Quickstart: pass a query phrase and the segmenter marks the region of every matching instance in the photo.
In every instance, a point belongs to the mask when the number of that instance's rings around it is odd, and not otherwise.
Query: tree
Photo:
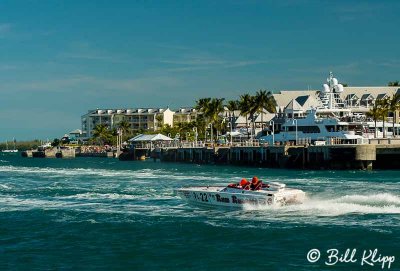
[[[239,106],[240,102],[236,100],[231,100],[226,103],[226,108],[227,106],[228,110],[232,111],[232,112],[236,110],[239,110]]]
[[[100,124],[96,125],[93,131],[93,137],[99,141],[101,145],[104,145],[106,143],[110,143],[112,140],[112,132],[109,130],[107,125],[103,124]]]
[[[262,90],[260,90],[256,92],[255,99],[255,106],[257,110],[261,115],[261,122],[263,126],[263,119],[264,109],[272,113],[276,113],[276,108],[277,104],[275,100],[275,99],[270,91]]]
[[[208,117],[208,113],[210,106],[211,98],[202,98],[198,100],[197,99],[195,109],[199,111],[201,113],[198,118],[201,118],[203,126],[197,128],[200,129],[202,132],[204,129],[204,138],[206,141],[206,135],[205,137],[207,126],[208,121],[209,123]]]
[[[159,114],[155,116],[155,118],[157,122],[157,128],[159,129],[163,127],[163,115]]]
[[[382,113],[381,112],[381,106],[379,102],[380,101],[376,101],[372,108],[366,113],[367,116],[372,118],[374,121],[375,132],[374,133],[375,138],[377,138],[377,120],[380,119]]]
[[[388,115],[390,103],[390,99],[391,98],[387,97],[379,101],[378,102],[379,106],[380,104],[381,110],[381,116],[383,123],[383,137],[384,139],[386,135],[385,132],[385,122]]]
[[[204,109],[205,111],[207,107],[208,107],[211,100],[211,98],[202,98],[198,100],[197,99],[195,109],[199,111],[204,113]]]
[[[196,101],[196,106],[195,108],[200,111],[203,115],[205,120],[212,125],[211,131],[212,135],[211,134],[212,141],[214,140],[213,131],[215,124],[218,122],[220,113],[224,112],[224,106],[223,104],[224,98],[203,98]]]
[[[61,143],[59,139],[57,138],[55,138],[51,144],[52,147],[58,147],[60,144]]]
[[[128,121],[124,120],[122,120],[122,121],[118,123],[118,128],[122,130],[123,135],[128,138],[131,134],[132,132],[131,125]]]
[[[249,113],[252,124],[252,133],[251,133],[254,138],[255,130],[255,116],[256,114],[259,110],[257,101],[255,96],[250,96]]]
[[[393,124],[392,137],[396,136],[395,135],[395,129],[396,115],[396,111],[400,109],[400,93],[395,93],[388,101],[388,110],[393,113],[393,118],[392,122]]]
[[[392,81],[394,82],[390,82],[389,81],[388,86],[400,86],[400,85],[399,81]]]
[[[221,121],[220,114],[224,112],[224,103],[223,105],[224,98],[213,98],[210,103],[208,108],[207,117],[209,118],[210,122],[213,126],[213,128],[215,127],[217,131],[217,134],[220,129],[220,125],[219,125]],[[210,136],[212,137],[212,141],[214,141],[214,136]]]
[[[202,115],[198,115],[194,123],[194,127],[197,127],[198,137],[200,139],[205,139],[205,135],[206,123],[205,117]]]

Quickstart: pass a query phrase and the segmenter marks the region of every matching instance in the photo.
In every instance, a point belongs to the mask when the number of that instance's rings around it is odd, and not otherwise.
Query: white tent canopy
[[[133,142],[145,142],[162,141],[170,141],[174,140],[172,139],[171,138],[161,134],[141,134],[139,135],[134,137],[128,140],[128,141]]]
[[[246,135],[238,131],[233,131],[232,133],[228,132],[224,135],[222,136],[225,137],[229,136],[236,137],[245,137]]]
[[[68,133],[71,134],[77,134],[81,135],[82,133],[83,132],[79,129],[76,129]]]

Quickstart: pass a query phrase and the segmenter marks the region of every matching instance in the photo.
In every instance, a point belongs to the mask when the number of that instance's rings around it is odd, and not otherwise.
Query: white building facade
[[[111,128],[116,128],[120,122],[125,121],[131,124],[131,129],[134,131],[146,130],[155,131],[160,127],[165,124],[173,125],[173,120],[174,112],[168,108],[137,108],[133,109],[103,109],[89,110],[88,113],[81,117],[82,135],[84,137],[92,137],[94,128],[100,124],[104,124]]]

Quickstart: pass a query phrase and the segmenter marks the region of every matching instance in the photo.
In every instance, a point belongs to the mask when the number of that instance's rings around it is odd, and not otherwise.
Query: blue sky
[[[320,88],[330,70],[343,82],[353,86],[378,86],[394,80],[400,80],[400,37],[398,29],[400,25],[400,1],[309,1],[305,0],[257,1],[143,1],[90,1],[2,0],[0,7],[0,142],[14,137],[18,140],[56,138],[80,126],[80,116],[89,109],[105,107],[175,107],[192,105],[196,99],[207,96],[234,99],[240,94],[261,89],[270,90]]]

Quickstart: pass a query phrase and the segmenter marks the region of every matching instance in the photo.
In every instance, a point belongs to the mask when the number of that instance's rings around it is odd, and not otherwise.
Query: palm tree
[[[392,81],[394,82],[390,82],[389,81],[388,86],[400,86],[400,85],[399,81]]]
[[[235,100],[230,100],[226,103],[226,107],[231,111],[234,113],[233,111],[238,110],[239,110],[239,101]]]
[[[198,100],[197,99],[195,109],[204,113],[204,111],[209,105],[211,101],[211,98],[202,98]]]
[[[261,115],[261,122],[263,126],[263,117],[264,109],[272,113],[276,113],[276,108],[277,104],[275,100],[275,99],[270,91],[262,90],[260,90],[256,92],[255,99],[257,110]]]
[[[206,114],[211,124],[216,128],[217,132],[217,134],[220,128],[218,124],[219,124],[220,120],[220,114],[224,112],[224,103],[223,105],[224,98],[213,98],[210,103],[207,111]],[[210,136],[212,137],[212,140],[214,140],[214,136]],[[210,131],[213,132],[213,131],[214,130]]]
[[[129,136],[131,133],[131,125],[128,121],[124,120],[122,120],[122,121],[118,123],[118,128],[122,130],[123,135],[125,135]]]
[[[248,114],[250,113],[252,104],[252,96],[248,94],[243,94],[245,95],[240,95],[239,108],[240,112],[241,110],[240,114],[246,118],[246,123],[247,135],[249,139],[248,121]]]
[[[210,119],[211,122],[214,123],[218,120],[218,117],[221,112],[222,114],[224,110],[224,106],[223,101],[226,99],[222,98],[213,98],[210,103],[209,105],[207,114]]]
[[[208,115],[210,106],[211,98],[202,98],[198,100],[197,99],[195,109],[199,111],[201,113],[198,118],[202,125],[201,130],[204,130],[204,135],[207,133],[206,132],[208,119]],[[204,137],[206,141],[205,135]]]
[[[159,114],[160,115],[156,115],[155,120],[156,118],[157,124],[158,129],[162,128],[163,124],[163,115]]]
[[[400,93],[396,93],[389,99],[388,103],[388,107],[389,111],[393,113],[393,121],[392,119],[393,124],[392,137],[396,136],[395,135],[395,127],[396,115],[396,111],[399,110],[400,106]]]
[[[381,107],[379,101],[376,101],[372,108],[369,109],[371,110],[367,112],[366,115],[374,120],[375,133],[374,133],[375,138],[377,138],[377,120],[380,119],[381,115],[382,115],[381,111]]]
[[[250,96],[250,105],[249,112],[250,118],[252,122],[252,136],[254,136],[255,132],[255,116],[257,112],[259,112],[258,102],[257,101],[255,96]]]
[[[101,144],[102,145],[103,145],[107,142],[110,142],[112,135],[111,131],[109,130],[107,125],[103,124],[99,124],[97,125],[96,125],[93,131],[93,137],[99,140]]]
[[[224,108],[223,104],[224,98],[203,98],[196,101],[196,106],[195,108],[200,111],[203,115],[205,120],[209,123],[214,126],[214,124],[218,122],[220,113],[224,112]],[[211,133],[213,134],[213,128],[211,128]],[[213,141],[214,138],[212,134],[211,137]]]
[[[384,139],[386,135],[385,132],[385,121],[388,115],[390,102],[390,98],[388,97],[387,97],[379,101],[378,102],[379,106],[380,104],[381,110],[381,116],[383,123],[383,137]]]

